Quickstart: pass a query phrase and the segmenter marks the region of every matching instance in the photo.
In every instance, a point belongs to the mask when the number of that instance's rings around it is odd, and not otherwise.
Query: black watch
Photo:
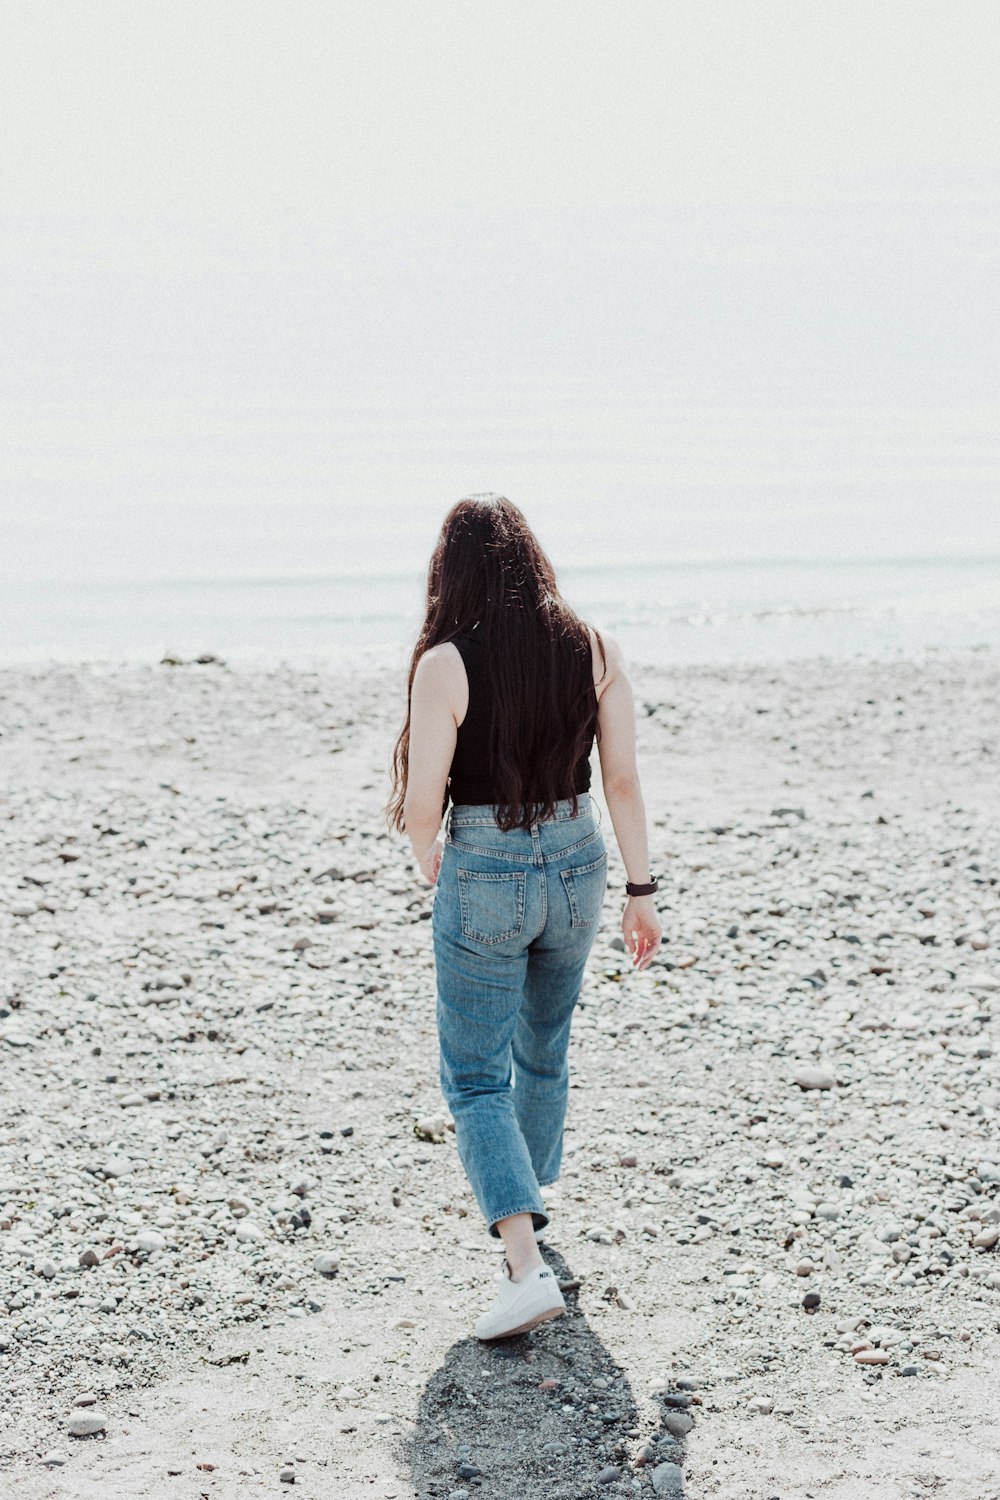
[[[658,877],[653,875],[650,883],[639,884],[628,881],[626,883],[626,893],[630,896],[641,896],[652,895],[658,891]]]

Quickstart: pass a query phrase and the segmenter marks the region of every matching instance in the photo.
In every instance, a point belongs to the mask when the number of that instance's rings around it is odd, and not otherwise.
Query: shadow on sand
[[[485,1344],[471,1335],[453,1345],[422,1393],[415,1425],[400,1454],[418,1500],[445,1500],[452,1495],[495,1500],[570,1500],[646,1492],[678,1499],[686,1494],[683,1471],[685,1434],[692,1424],[689,1392],[671,1390],[657,1398],[657,1428],[645,1434],[627,1375],[588,1325],[578,1306],[578,1284],[562,1255],[543,1245],[541,1253],[560,1279],[568,1313],[528,1333]]]

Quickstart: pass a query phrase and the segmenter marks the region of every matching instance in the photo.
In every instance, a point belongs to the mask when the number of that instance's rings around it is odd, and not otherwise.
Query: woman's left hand
[[[437,838],[431,847],[422,857],[414,850],[414,857],[426,881],[432,886],[436,884],[443,854],[443,839]]]

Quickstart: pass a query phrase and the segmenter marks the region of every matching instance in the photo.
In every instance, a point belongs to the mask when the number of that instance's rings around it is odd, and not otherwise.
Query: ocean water
[[[590,623],[615,635],[628,659],[637,664],[768,662],[816,656],[918,657],[928,652],[1000,650],[1000,557],[973,559],[914,559],[867,561],[766,561],[566,567],[557,576],[563,595]],[[0,660],[4,665],[78,662],[158,661],[167,650],[186,658],[210,651],[235,664],[406,663],[420,627],[424,578],[422,566],[404,574],[144,582],[12,583],[0,586]]]

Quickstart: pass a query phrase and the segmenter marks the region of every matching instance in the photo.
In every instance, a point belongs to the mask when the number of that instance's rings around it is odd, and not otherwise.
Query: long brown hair
[[[507,832],[553,816],[556,802],[566,795],[593,736],[600,740],[589,631],[585,623],[559,595],[554,569],[519,508],[502,495],[472,495],[457,502],[446,516],[428,568],[425,618],[410,660],[406,719],[392,754],[393,793],[384,810],[389,827],[403,832],[410,730],[410,695],[417,665],[425,651],[479,624],[494,704],[490,771],[498,799],[497,824]],[[604,673],[607,669],[603,641],[595,629]],[[572,795],[573,813],[579,809],[575,791]],[[442,815],[449,803],[446,789]]]

